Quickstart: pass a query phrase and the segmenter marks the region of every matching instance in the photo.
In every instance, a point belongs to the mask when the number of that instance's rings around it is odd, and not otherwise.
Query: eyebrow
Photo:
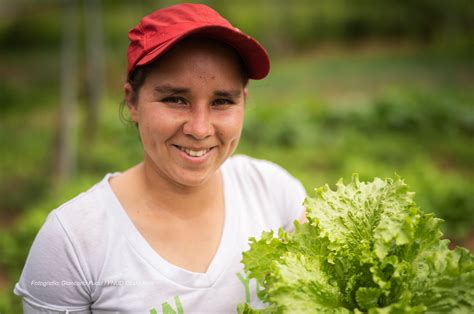
[[[239,98],[242,93],[242,91],[240,90],[216,90],[215,92],[214,90],[214,95],[220,97],[238,98]]]
[[[159,85],[154,87],[154,90],[159,93],[166,94],[172,94],[187,93],[191,90],[189,88],[181,87],[177,87],[169,85]]]
[[[154,90],[159,93],[164,94],[181,94],[188,93],[192,90],[190,88],[174,86],[166,84],[164,85],[158,85],[154,87]],[[223,97],[238,98],[242,94],[242,90],[215,90],[213,94],[218,97]]]

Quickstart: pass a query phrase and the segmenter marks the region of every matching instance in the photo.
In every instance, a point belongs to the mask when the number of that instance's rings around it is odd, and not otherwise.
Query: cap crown
[[[152,50],[157,48],[157,45],[162,45],[174,38],[179,34],[186,31],[192,27],[197,27],[207,25],[211,25],[231,28],[235,31],[240,31],[232,26],[228,21],[208,6],[199,4],[182,4],[176,5],[156,11],[144,17],[137,26],[130,31],[128,37],[131,42],[129,46],[129,62],[128,69],[129,71],[146,55]],[[130,64],[131,59],[135,61]]]
[[[270,66],[269,59],[265,49],[254,39],[234,27],[216,11],[204,4],[179,4],[158,10],[144,17],[137,26],[129,31],[130,43],[128,49],[128,71],[129,75],[135,68],[149,63],[153,61],[164,53],[179,41],[192,34],[197,34],[223,42],[234,48],[244,62],[250,79],[262,79],[268,74]]]

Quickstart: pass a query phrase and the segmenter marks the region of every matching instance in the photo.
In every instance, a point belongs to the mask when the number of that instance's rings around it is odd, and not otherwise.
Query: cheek
[[[141,141],[145,149],[151,145],[152,139],[150,127],[146,122],[141,121],[139,124],[139,129]]]
[[[158,110],[143,112],[140,118],[140,132],[142,136],[142,139],[147,141],[148,143],[153,142],[160,142],[165,141],[175,135],[179,128],[181,123],[179,118],[162,111]]]
[[[233,117],[227,117],[219,120],[219,126],[216,133],[218,134],[218,136],[224,139],[229,140],[233,140],[240,137],[243,125],[243,117],[235,116],[231,116]]]
[[[163,132],[161,129],[163,126],[161,122],[156,120],[153,116],[154,115],[147,113],[149,114],[144,114],[140,115],[139,124],[140,132],[142,139],[143,143],[149,143],[155,141],[156,139],[161,137],[161,133]]]

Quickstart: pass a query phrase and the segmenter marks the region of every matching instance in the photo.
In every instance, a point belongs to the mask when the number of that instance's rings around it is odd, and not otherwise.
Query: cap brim
[[[204,25],[206,26],[197,27],[177,35],[165,43],[152,50],[139,60],[131,70],[137,66],[145,65],[153,61],[157,58],[162,55],[182,39],[191,35],[201,35],[227,44],[234,48],[240,56],[245,64],[248,72],[249,78],[257,80],[262,79],[269,73],[270,67],[270,63],[268,55],[266,51],[255,39],[236,30],[227,27],[214,25],[210,26]]]

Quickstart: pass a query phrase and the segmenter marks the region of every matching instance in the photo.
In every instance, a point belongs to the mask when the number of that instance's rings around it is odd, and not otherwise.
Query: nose
[[[196,106],[191,110],[188,118],[183,127],[184,134],[191,136],[198,140],[204,139],[212,135],[214,131],[213,126],[211,120],[209,109],[205,106]]]

